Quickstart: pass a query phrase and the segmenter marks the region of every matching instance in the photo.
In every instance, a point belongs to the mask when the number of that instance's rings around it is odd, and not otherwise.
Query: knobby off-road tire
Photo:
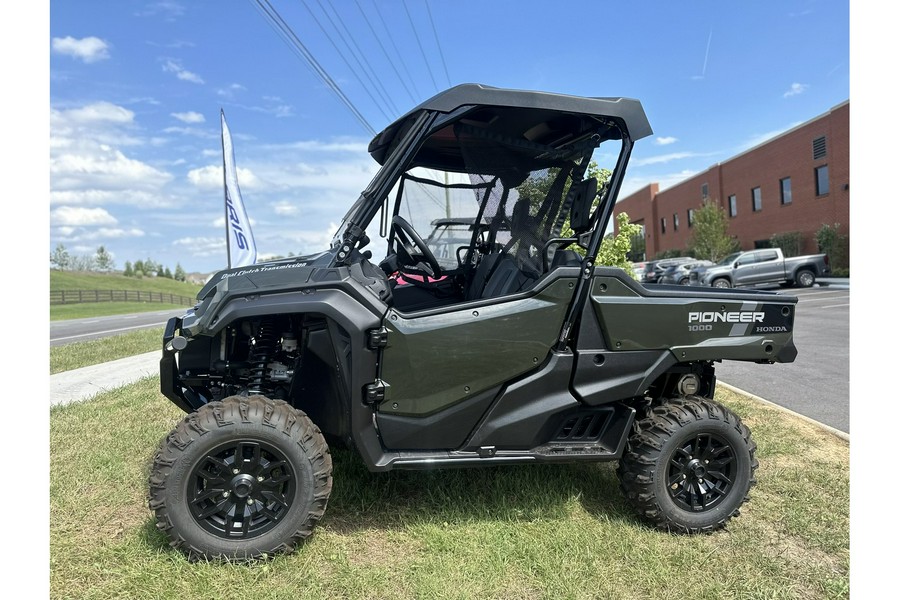
[[[747,500],[750,487],[756,483],[755,472],[758,465],[755,455],[756,446],[748,429],[732,411],[709,399],[692,396],[669,400],[653,409],[648,416],[638,422],[628,441],[617,471],[626,498],[638,514],[660,529],[680,533],[707,533],[724,527],[728,520],[739,515],[739,508]]]
[[[276,553],[289,552],[311,535],[316,524],[323,516],[332,487],[332,462],[328,447],[320,431],[305,414],[282,401],[256,395],[248,397],[232,397],[206,405],[185,417],[161,443],[154,459],[149,478],[149,506],[155,513],[158,528],[168,536],[171,545],[194,559],[249,560]]]

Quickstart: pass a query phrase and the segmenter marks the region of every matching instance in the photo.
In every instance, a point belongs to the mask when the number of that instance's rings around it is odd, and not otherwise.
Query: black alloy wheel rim
[[[736,453],[731,444],[720,436],[706,433],[700,433],[686,440],[674,451],[667,470],[667,488],[670,496],[678,507],[691,512],[702,512],[714,508],[726,498],[733,488],[737,470]]]
[[[201,459],[194,468],[189,479],[187,493],[191,513],[196,522],[206,531],[224,539],[242,540],[259,536],[277,526],[289,511],[297,488],[296,476],[284,454],[271,445],[255,440],[238,440],[218,446]]]

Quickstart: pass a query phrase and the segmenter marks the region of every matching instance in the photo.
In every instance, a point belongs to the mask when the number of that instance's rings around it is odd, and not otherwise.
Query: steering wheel
[[[432,251],[408,222],[398,214],[392,220],[396,240],[399,242],[397,250],[401,264],[421,269],[431,278],[440,278],[442,274],[441,267]]]

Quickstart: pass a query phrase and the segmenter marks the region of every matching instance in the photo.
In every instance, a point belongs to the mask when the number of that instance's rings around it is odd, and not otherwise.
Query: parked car
[[[673,265],[667,268],[659,279],[659,283],[664,284],[689,285],[689,281],[690,273],[692,269],[710,266],[714,264],[712,261],[702,260],[698,261]]]
[[[724,288],[765,284],[778,284],[795,285],[801,287],[811,287],[815,282],[817,277],[828,275],[831,269],[827,254],[808,255],[784,258],[781,248],[768,248],[734,253],[726,257],[716,265],[691,274],[691,285],[697,285]]]
[[[645,271],[647,262],[631,262],[632,270],[635,277],[638,281],[643,281],[643,275]]]
[[[696,262],[697,259],[690,257],[676,257],[674,258],[664,259],[655,261],[651,261],[646,264],[644,276],[641,283],[661,283],[660,278],[668,267],[692,262]]]

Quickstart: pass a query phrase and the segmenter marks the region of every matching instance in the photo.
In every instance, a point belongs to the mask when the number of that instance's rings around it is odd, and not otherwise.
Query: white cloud
[[[276,214],[284,216],[292,216],[300,213],[300,208],[294,203],[283,200],[270,204]]]
[[[623,199],[652,183],[659,183],[659,190],[661,191],[684,181],[697,174],[696,170],[685,169],[680,171],[669,173],[658,174],[650,176],[626,176],[621,191],[619,195],[619,199]]]
[[[105,101],[101,101],[80,107],[63,111],[55,111],[51,110],[51,119],[55,114],[58,119],[63,119],[72,123],[89,125],[98,123],[123,124],[129,124],[133,122],[134,118],[134,112],[125,108]]]
[[[200,76],[184,68],[176,61],[171,59],[167,59],[163,66],[163,71],[166,72],[174,73],[178,79],[199,84],[204,84],[205,82]]]
[[[189,111],[190,112],[174,113],[170,114],[177,119],[185,123],[195,124],[196,123],[205,123],[205,117],[200,113]]]
[[[146,207],[168,204],[171,200],[162,195],[161,190],[172,178],[170,174],[124,153],[120,148],[127,146],[139,147],[147,144],[146,140],[132,134],[136,129],[134,112],[109,102],[95,102],[88,105],[61,110],[50,108],[50,204],[70,206],[85,205],[99,205],[111,203],[140,205]]]
[[[112,228],[102,227],[92,230],[86,230],[82,228],[73,228],[63,227],[55,230],[59,240],[67,242],[85,242],[90,241],[122,239],[127,238],[142,237],[146,234],[143,230],[135,228],[123,229],[125,228]]]
[[[171,21],[183,15],[185,11],[184,7],[179,3],[167,0],[148,4],[141,10],[135,13],[136,16],[143,17],[162,15],[167,21]]]
[[[95,62],[109,58],[108,45],[104,40],[92,36],[79,39],[68,36],[64,38],[53,38],[52,43],[52,48],[55,52],[75,58],[89,64]]]
[[[661,136],[654,139],[654,144],[662,146],[669,145],[678,141],[677,138],[669,136]]]
[[[242,84],[233,83],[226,87],[218,89],[216,93],[220,96],[226,98],[232,98],[239,92],[245,91],[246,89]]]
[[[222,189],[224,177],[222,166],[210,165],[190,170],[187,175],[189,182],[199,188],[208,190],[215,189]],[[259,180],[253,172],[245,168],[237,167],[237,176],[239,185],[242,189],[245,188],[251,189],[259,184]]]
[[[692,152],[679,152],[633,160],[632,165],[636,167],[645,166],[656,164],[664,164],[676,160],[680,160],[700,156],[699,154]]]
[[[90,187],[96,189],[113,189],[121,187],[135,187],[139,188],[156,187],[170,180],[172,176],[141,161],[129,158],[120,151],[104,145],[92,148],[82,148],[82,152],[59,154],[50,158],[50,170],[53,190],[75,189]]]
[[[165,128],[162,132],[169,134],[175,133],[185,135],[189,135],[207,139],[221,139],[219,134],[213,133],[213,132],[193,127],[180,127],[174,126]]]
[[[206,257],[215,255],[219,255],[225,258],[226,242],[224,235],[217,237],[187,237],[176,240],[172,243],[174,246],[186,248],[192,256],[199,257]]]
[[[118,221],[108,212],[102,208],[88,208],[80,207],[62,206],[50,212],[50,220],[52,225],[65,226],[82,226],[105,225],[114,225]]]
[[[789,90],[783,94],[783,97],[786,98],[804,93],[810,86],[807,84],[796,83],[796,82],[791,85]]]

